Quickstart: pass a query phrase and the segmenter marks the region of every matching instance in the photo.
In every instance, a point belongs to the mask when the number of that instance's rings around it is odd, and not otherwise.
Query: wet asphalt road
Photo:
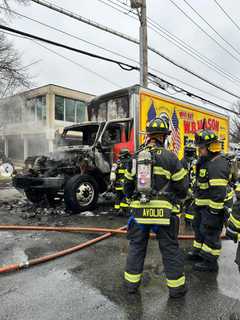
[[[189,292],[184,299],[173,301],[168,299],[168,291],[165,285],[165,279],[161,259],[156,241],[151,241],[149,247],[146,261],[142,287],[138,295],[128,296],[123,286],[122,275],[124,268],[127,250],[127,241],[121,237],[113,237],[74,254],[19,272],[1,275],[0,284],[0,320],[60,320],[74,319],[108,320],[117,319],[132,320],[145,319],[149,320],[156,319],[166,320],[173,319],[187,320],[210,319],[229,319],[230,314],[237,311],[240,315],[240,275],[236,266],[233,262],[235,257],[236,245],[229,241],[224,242],[222,255],[220,259],[220,270],[218,275],[210,274],[203,274],[191,271],[191,264],[186,264],[186,272],[189,284]],[[0,265],[23,261],[61,250],[93,238],[98,235],[28,232],[0,232]],[[45,222],[50,224],[118,227],[127,223],[125,218],[113,218],[106,215],[95,217],[82,217],[78,216],[64,217],[51,217]],[[0,210],[1,223],[27,224],[17,215],[11,215],[5,210]],[[185,249],[191,245],[185,242],[180,244]],[[32,219],[28,224],[40,223]]]

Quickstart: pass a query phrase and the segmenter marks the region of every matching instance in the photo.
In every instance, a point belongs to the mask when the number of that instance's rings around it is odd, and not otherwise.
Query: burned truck
[[[184,146],[187,141],[193,141],[196,130],[201,129],[204,122],[206,127],[217,132],[223,142],[223,150],[228,153],[229,141],[229,120],[226,116],[169,96],[161,93],[135,85],[128,88],[120,90],[94,98],[88,106],[88,122],[71,126],[65,128],[58,142],[55,154],[50,157],[40,156],[26,162],[26,167],[24,173],[14,176],[13,181],[16,188],[24,190],[29,200],[33,202],[40,202],[43,197],[47,197],[48,201],[53,203],[64,198],[65,203],[67,208],[74,212],[92,209],[96,206],[99,194],[106,192],[110,183],[110,173],[112,161],[117,159],[122,148],[127,148],[132,155],[144,140],[144,132],[147,122],[158,116],[168,117],[173,134],[169,137],[168,146],[182,159],[184,152]],[[176,143],[176,133],[179,137],[179,143]]]
[[[65,127],[62,134],[57,141],[57,148],[53,155],[49,156],[38,156],[26,158],[25,167],[22,173],[18,174],[13,177],[13,185],[18,189],[24,190],[26,196],[32,203],[39,203],[46,198],[51,205],[55,205],[64,200],[67,209],[74,213],[82,211],[91,210],[95,208],[99,194],[103,194],[108,190],[111,167],[111,164],[115,157],[113,153],[113,148],[116,149],[116,145],[124,136],[124,132],[130,132],[131,125],[134,120],[128,119],[84,123]]]

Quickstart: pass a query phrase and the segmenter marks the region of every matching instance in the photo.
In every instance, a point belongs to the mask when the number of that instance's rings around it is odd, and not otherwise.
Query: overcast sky
[[[8,36],[14,43],[16,47],[22,54],[23,65],[27,65],[40,59],[38,63],[32,66],[30,71],[36,86],[52,83],[95,94],[100,94],[131,85],[139,82],[139,75],[136,71],[128,72],[122,70],[117,66],[45,44],[49,48],[93,71],[102,75],[111,82],[108,82],[72,63],[50,52],[29,40],[16,38]],[[182,0],[174,0],[186,12],[235,56],[236,60],[218,46],[195,26],[168,0],[147,0],[148,16],[165,28],[186,42],[219,65],[228,72],[240,77],[240,32],[219,9],[213,0],[188,0],[191,5],[225,38],[238,50],[239,54],[217,37],[209,27],[200,20]],[[119,38],[31,2],[29,6],[19,6],[10,0],[11,8],[29,17],[37,19],[52,26],[60,28],[67,32],[131,58],[138,60],[138,46]],[[53,3],[133,37],[138,38],[139,22],[127,16],[116,11],[97,0],[52,0]],[[148,34],[149,45],[157,49],[174,60],[239,95],[240,82],[231,82],[203,64],[193,58],[149,29]],[[83,42],[49,29],[29,20],[14,16],[8,25],[12,27],[57,41],[82,49],[113,58],[120,59],[120,58]],[[193,86],[200,88],[232,103],[237,99],[216,89],[198,79],[175,67],[150,51],[149,56],[149,65],[164,73],[188,83]],[[234,0],[217,0],[240,26],[240,1]],[[162,77],[198,94],[229,107],[227,102],[212,97],[177,82],[164,75]],[[182,98],[178,93],[174,96]]]

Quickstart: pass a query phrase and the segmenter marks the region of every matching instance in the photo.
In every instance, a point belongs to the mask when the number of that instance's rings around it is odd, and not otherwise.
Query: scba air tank
[[[151,193],[152,181],[151,182],[152,176],[152,158],[151,153],[147,150],[143,150],[138,154],[137,167],[137,190],[141,193],[145,194],[149,194]]]

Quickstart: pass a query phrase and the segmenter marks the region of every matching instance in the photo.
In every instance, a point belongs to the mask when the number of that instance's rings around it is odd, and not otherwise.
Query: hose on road
[[[104,240],[112,236],[117,232],[120,231],[118,232],[124,231],[125,228],[126,230],[126,226],[124,226],[120,228],[115,230],[115,229],[111,230],[114,232],[108,232],[91,240],[89,240],[83,243],[58,252],[56,253],[34,259],[19,263],[7,265],[3,267],[0,268],[0,273],[5,273],[13,271],[18,271],[22,269],[46,262],[78,251],[82,249],[90,246],[96,243]],[[10,226],[13,228],[10,230],[20,230],[16,228],[21,226]],[[7,230],[6,227],[8,226],[0,226],[6,228],[0,230]],[[24,227],[30,227],[26,230],[31,230],[31,227],[27,226]],[[37,227],[34,227],[34,232],[36,228]],[[41,230],[40,227],[37,230]],[[57,231],[55,230],[50,230],[53,231]]]
[[[14,231],[45,231],[66,232],[75,232],[96,233],[109,233],[109,232],[116,235],[126,235],[127,231],[123,229],[113,229],[109,228],[93,227],[72,227],[40,226],[32,226],[10,225],[0,225],[0,231],[7,231],[11,230]],[[179,240],[194,240],[194,235],[184,235],[180,234],[178,237]],[[155,234],[151,234],[151,238],[155,238]],[[225,239],[225,236],[223,234],[222,239]]]

